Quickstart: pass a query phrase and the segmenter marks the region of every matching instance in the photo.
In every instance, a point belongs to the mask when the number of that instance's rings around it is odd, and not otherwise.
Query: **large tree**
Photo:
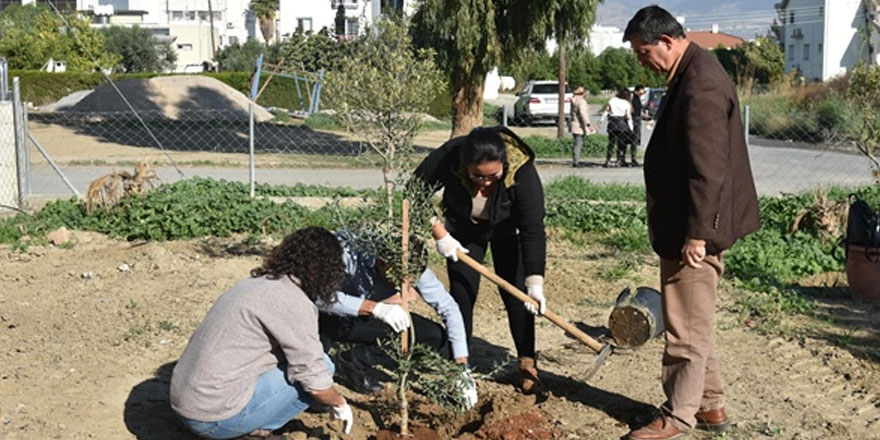
[[[503,60],[514,61],[544,45],[547,38],[561,32],[566,39],[571,35],[580,35],[582,28],[590,28],[598,0],[423,0],[413,19],[412,34],[417,46],[433,48],[439,55],[439,65],[447,66],[452,97],[452,136],[467,134],[474,126],[482,124],[482,96],[486,73]],[[557,20],[562,20],[563,24],[556,25]]]
[[[107,41],[107,50],[122,57],[116,66],[116,70],[128,73],[164,71],[172,66],[176,60],[176,53],[170,48],[170,43],[157,41],[150,30],[136,26],[130,27],[113,26],[101,30]]]
[[[108,53],[105,49],[105,40],[102,34],[91,27],[88,19],[74,15],[65,16],[67,24],[49,8],[43,5],[29,5],[25,6],[13,5],[4,9],[0,16],[0,55],[6,57],[12,69],[40,69],[50,58],[66,62],[68,72],[88,72],[114,66],[119,59],[118,55]]]
[[[759,37],[754,40],[745,43],[733,49],[716,49],[714,53],[735,82],[740,86],[749,87],[753,84],[769,84],[778,81],[784,77],[784,54],[779,45],[770,37]]]
[[[545,33],[547,37],[552,37],[556,39],[558,48],[558,80],[559,84],[558,103],[557,136],[561,138],[566,136],[565,117],[565,106],[566,76],[566,46],[583,46],[585,41],[589,38],[589,32],[595,20],[595,12],[598,5],[605,0],[551,0],[546,2],[549,9],[545,17],[553,19],[546,23]]]
[[[280,7],[280,0],[251,0],[250,7],[256,19],[258,20],[261,32],[266,43],[272,42],[275,34],[275,19]]]

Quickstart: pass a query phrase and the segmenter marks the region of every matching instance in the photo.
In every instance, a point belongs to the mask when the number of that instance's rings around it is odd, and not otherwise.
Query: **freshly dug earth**
[[[185,119],[189,113],[194,111],[215,110],[247,116],[249,101],[245,95],[219,80],[210,77],[195,75],[175,75],[157,77],[146,79],[130,79],[117,82],[116,86],[130,104],[138,111],[159,111],[166,117],[173,120]],[[71,106],[57,107],[57,111],[88,112],[130,112],[129,107],[112,85],[105,84],[83,97]],[[260,106],[255,106],[255,118],[259,123],[272,119],[272,115]],[[224,117],[231,116],[225,113]]]
[[[157,243],[115,241],[98,234],[74,231],[75,244],[66,248],[32,246],[24,252],[0,247],[0,439],[193,439],[170,411],[167,394],[171,370],[193,331],[219,294],[247,275],[274,241],[255,245],[241,239],[213,239]],[[815,296],[820,310],[816,318],[794,317],[782,327],[798,337],[766,336],[749,327],[755,324],[736,313],[734,299],[746,294],[724,284],[717,326],[717,341],[727,384],[727,408],[735,423],[726,438],[843,439],[880,439],[880,372],[877,354],[880,307],[829,294]],[[450,413],[413,394],[411,401],[412,425],[433,428],[443,439],[618,439],[647,418],[664,399],[659,380],[662,340],[654,339],[637,349],[617,351],[588,383],[580,379],[593,362],[594,353],[547,321],[538,322],[539,367],[550,394],[544,400],[518,394],[513,386],[511,341],[502,304],[496,290],[485,281],[477,304],[473,358],[481,399],[473,412]],[[657,260],[645,255],[637,269],[620,272],[618,254],[597,246],[578,247],[552,237],[549,244],[546,292],[550,308],[595,337],[607,336],[606,322],[614,300],[624,287],[657,286]],[[306,413],[283,428],[288,439],[369,439],[381,429],[393,430],[398,425],[395,392],[390,385],[378,395],[361,395],[340,387],[354,408],[356,424],[351,435],[342,435],[328,414]],[[711,435],[696,432],[689,438],[708,439]],[[445,270],[435,264],[435,271],[445,279]]]

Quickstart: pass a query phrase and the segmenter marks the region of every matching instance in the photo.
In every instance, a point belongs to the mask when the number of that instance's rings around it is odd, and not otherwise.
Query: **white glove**
[[[391,326],[394,331],[399,333],[409,327],[410,323],[410,319],[409,315],[401,306],[394,304],[388,304],[380,302],[377,302],[372,312],[373,316]]]
[[[529,297],[538,302],[539,306],[537,311],[535,305],[530,302],[524,304],[526,309],[531,313],[537,315],[543,315],[546,310],[546,300],[543,293],[543,286],[539,284],[527,286],[527,292]]]
[[[460,250],[464,253],[468,253],[469,251],[461,245],[459,241],[454,238],[448,233],[443,237],[436,241],[436,246],[439,253],[445,257],[452,259],[453,262],[458,262],[458,257],[456,251]]]
[[[469,410],[474,408],[477,404],[478,398],[476,383],[471,374],[469,369],[465,369],[456,380],[455,385],[456,390],[462,398],[462,402],[464,406],[464,409]]]
[[[334,420],[341,420],[343,424],[343,434],[350,434],[354,421],[353,417],[353,413],[351,407],[346,403],[340,406],[335,406],[331,407],[331,418]]]

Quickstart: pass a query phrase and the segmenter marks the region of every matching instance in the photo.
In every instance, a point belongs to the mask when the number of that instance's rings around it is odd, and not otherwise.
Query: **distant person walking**
[[[574,138],[573,151],[573,159],[572,166],[578,168],[582,166],[580,163],[580,155],[584,141],[584,136],[594,133],[595,131],[590,122],[588,105],[585,99],[585,89],[581,86],[576,88],[571,104],[571,127],[570,131]]]
[[[736,90],[729,77],[714,55],[686,39],[682,26],[669,12],[657,6],[649,6],[638,11],[625,28],[624,41],[630,41],[640,64],[667,76],[667,91],[658,114],[656,126],[645,153],[644,168],[648,218],[648,230],[653,249],[660,257],[661,294],[666,333],[661,376],[666,398],[657,417],[647,425],[628,434],[630,440],[657,440],[681,438],[691,429],[724,430],[728,425],[720,361],[715,349],[714,328],[717,285],[724,269],[723,253],[739,239],[760,228],[757,197],[747,151]]]
[[[643,114],[642,96],[647,92],[644,85],[636,85],[633,92],[631,101],[632,107],[632,135],[629,140],[630,158],[630,166],[635,167],[641,166],[637,160],[637,152],[641,142],[641,122]]]
[[[621,89],[608,103],[600,121],[600,125],[607,120],[608,143],[606,153],[606,160],[603,166],[607,168],[610,167],[623,167],[627,166],[625,159],[626,149],[627,143],[632,134],[633,123],[632,120],[632,105],[630,101],[631,95],[629,91],[625,89]],[[616,148],[617,154],[617,162],[612,165],[611,158]]]

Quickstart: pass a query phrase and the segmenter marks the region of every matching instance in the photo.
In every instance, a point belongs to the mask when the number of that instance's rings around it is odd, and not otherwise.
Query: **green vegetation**
[[[108,52],[119,55],[119,60],[116,65],[110,66],[113,70],[128,73],[155,72],[173,68],[177,59],[177,55],[168,41],[159,42],[149,29],[135,25],[131,27],[113,26],[100,30],[106,40],[106,48]]]
[[[573,143],[573,138],[569,136],[562,138],[539,136],[527,136],[523,139],[532,149],[538,158],[570,158],[572,155]],[[608,139],[606,135],[600,134],[593,134],[595,135],[585,136],[583,146],[581,152],[582,157],[604,157],[606,150]]]
[[[0,11],[0,54],[7,59],[10,69],[39,69],[50,59],[66,61],[66,70],[72,72],[93,72],[99,69],[114,66],[121,57],[107,50],[105,37],[99,31],[91,27],[90,18],[69,13],[63,20],[45,4],[38,5],[11,5]]]
[[[195,178],[162,186],[145,196],[126,199],[115,208],[87,213],[83,202],[75,200],[54,201],[35,214],[22,214],[0,220],[0,242],[19,250],[46,243],[45,234],[63,225],[71,229],[91,230],[130,240],[166,240],[228,235],[236,233],[281,235],[291,230],[308,225],[320,225],[332,229],[381,220],[387,214],[375,206],[342,208],[334,203],[313,211],[291,202],[274,203],[268,197],[320,196],[325,197],[355,197],[371,200],[383,200],[380,190],[360,190],[302,185],[288,186],[256,185],[257,198],[249,198],[247,184]],[[810,193],[761,198],[762,229],[740,241],[725,254],[725,278],[744,293],[737,296],[737,309],[759,328],[773,330],[792,314],[811,313],[814,308],[810,290],[799,287],[799,281],[817,274],[843,271],[843,264],[831,256],[837,237],[829,236],[817,222],[802,214],[816,210],[818,197]],[[651,254],[647,236],[644,191],[640,187],[616,184],[595,184],[573,176],[554,181],[545,186],[547,227],[578,244],[600,243],[617,253],[623,263],[602,276],[614,277],[616,273],[633,271],[636,262]],[[834,188],[827,191],[827,200],[842,200],[853,191],[876,207],[880,200],[880,190],[872,186],[861,188]]]

